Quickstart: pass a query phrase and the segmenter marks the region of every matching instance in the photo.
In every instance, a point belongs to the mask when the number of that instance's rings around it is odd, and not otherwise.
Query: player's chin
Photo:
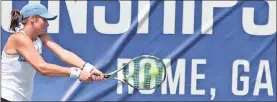
[[[46,33],[46,29],[41,29],[43,30],[39,30],[39,32],[36,32],[40,35],[45,34]]]

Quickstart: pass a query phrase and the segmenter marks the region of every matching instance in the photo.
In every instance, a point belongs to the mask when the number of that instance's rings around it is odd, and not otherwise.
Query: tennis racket
[[[127,84],[132,87],[139,90],[150,90],[158,87],[165,81],[166,75],[166,69],[165,65],[162,60],[154,56],[148,55],[142,55],[134,58],[130,61],[117,70],[114,71],[104,75],[105,78],[110,79],[118,80],[122,82]],[[122,78],[116,78],[115,76],[117,72],[121,71],[122,69],[123,71],[124,77]]]

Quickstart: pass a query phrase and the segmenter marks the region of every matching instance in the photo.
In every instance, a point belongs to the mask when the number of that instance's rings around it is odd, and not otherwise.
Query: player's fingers
[[[96,76],[92,75],[91,80],[94,81],[94,77]]]
[[[94,74],[92,78],[93,81],[97,81],[96,78],[96,76]]]
[[[99,80],[103,80],[104,79],[104,75],[105,74],[101,73],[99,75]]]
[[[99,76],[96,76],[95,80],[98,81],[99,81]]]
[[[101,81],[105,80],[104,75],[104,73],[101,77]]]
[[[94,74],[97,76],[97,77],[101,79],[104,78],[104,74],[102,72],[98,71]]]
[[[97,77],[97,81],[103,81],[103,78],[99,76]]]
[[[86,79],[84,79],[83,82],[86,83],[91,82],[89,80],[91,79],[88,78]]]
[[[99,76],[98,81],[102,81],[102,80]]]
[[[98,71],[99,79],[100,81],[104,79],[104,74],[100,71]]]
[[[92,79],[92,77],[94,76],[90,75],[88,78],[88,82],[94,81]]]
[[[93,74],[97,76],[101,76],[101,72],[99,71],[94,71]]]
[[[103,81],[104,79],[104,74],[100,71],[96,70],[91,72],[93,76],[94,76],[93,81]]]
[[[104,72],[103,74],[102,71],[100,76],[103,78],[104,78]]]
[[[98,81],[98,78],[95,78],[95,81]]]
[[[95,79],[97,81],[99,81],[99,76],[96,76]]]

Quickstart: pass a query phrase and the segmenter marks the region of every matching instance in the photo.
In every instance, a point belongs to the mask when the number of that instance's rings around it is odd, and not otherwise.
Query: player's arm
[[[67,50],[63,48],[53,41],[47,34],[44,34],[40,36],[41,39],[44,45],[49,49],[60,59],[64,62],[73,66],[80,68],[82,68],[85,63],[85,61],[83,60],[75,54],[70,51]]]
[[[75,54],[74,53],[63,48],[53,41],[47,34],[42,34],[44,35],[40,35],[40,37],[44,45],[48,48],[60,59],[64,62],[72,66],[78,67],[79,68],[87,72],[91,72],[93,68],[95,68],[94,66],[90,64],[85,62],[85,61]]]
[[[93,64],[87,63],[78,56],[72,52],[65,49],[60,46],[51,39],[47,34],[42,34],[44,35],[40,35],[40,37],[44,45],[48,48],[57,56],[64,62],[71,65],[79,68],[86,72],[90,72],[95,75],[101,77],[93,77],[92,79],[95,81],[102,81],[104,78],[104,74],[99,70],[92,65]]]
[[[24,57],[24,59],[28,62],[39,72],[43,75],[45,76],[56,77],[66,77],[70,76],[70,68],[67,68],[63,67],[53,64],[46,63],[41,56],[35,49],[31,40],[26,36],[22,35],[17,35],[19,36],[14,36],[15,46],[16,44],[16,49],[19,54]]]
[[[68,68],[60,66],[55,64],[51,64],[44,61],[44,60],[41,56],[35,49],[31,40],[26,36],[22,35],[17,35],[19,36],[14,36],[15,48],[20,55],[24,57],[25,60],[29,63],[39,72],[44,76],[53,77],[69,77],[78,78],[82,81],[88,83],[86,82],[90,82],[92,78],[91,79],[92,74],[87,72],[82,71],[79,69],[74,67]]]

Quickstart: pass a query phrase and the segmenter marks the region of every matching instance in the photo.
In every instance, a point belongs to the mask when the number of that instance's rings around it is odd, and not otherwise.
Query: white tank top
[[[1,81],[1,97],[10,101],[30,101],[32,96],[33,86],[34,78],[36,70],[27,62],[24,59],[21,55],[8,55],[3,49],[2,53],[1,64],[1,70],[2,74]],[[42,52],[42,43],[40,39],[38,37],[33,43],[36,50],[37,51],[41,54]]]

